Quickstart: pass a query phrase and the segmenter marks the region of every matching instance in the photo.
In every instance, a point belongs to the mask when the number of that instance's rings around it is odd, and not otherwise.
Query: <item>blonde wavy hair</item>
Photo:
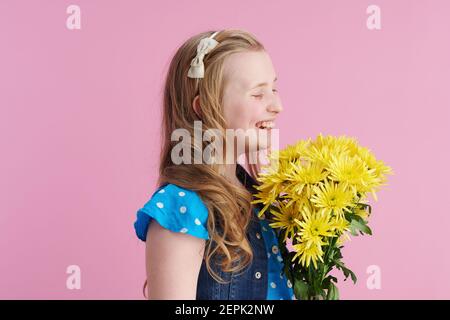
[[[265,51],[263,46],[251,33],[238,29],[221,30],[214,38],[220,43],[204,57],[205,72],[204,78],[194,79],[187,77],[191,61],[195,57],[198,43],[202,38],[211,36],[215,31],[204,32],[191,37],[181,45],[171,60],[165,81],[163,94],[162,133],[162,148],[160,158],[158,185],[172,184],[195,191],[201,198],[209,211],[207,227],[209,235],[205,249],[204,257],[207,269],[211,276],[220,283],[227,283],[210,267],[214,257],[220,258],[220,266],[224,272],[238,272],[246,268],[253,261],[253,253],[246,235],[246,231],[252,217],[251,205],[252,195],[244,186],[237,186],[229,181],[221,174],[222,169],[220,164],[194,164],[194,151],[206,147],[194,145],[195,141],[191,138],[191,164],[173,164],[171,157],[172,148],[179,142],[171,140],[172,132],[176,129],[185,128],[194,138],[194,121],[202,121],[202,131],[215,128],[225,133],[226,125],[223,109],[223,93],[227,80],[224,73],[224,62],[226,58],[235,53],[249,51]],[[193,108],[193,100],[198,94],[201,111],[199,115]],[[147,281],[144,282],[144,297]],[[254,178],[255,171],[249,170]]]

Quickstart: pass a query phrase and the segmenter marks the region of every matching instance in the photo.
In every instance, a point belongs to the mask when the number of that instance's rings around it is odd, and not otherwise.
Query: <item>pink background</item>
[[[373,204],[374,215],[370,223],[375,236],[354,238],[345,248],[346,262],[360,278],[356,286],[350,282],[340,283],[341,299],[450,299],[449,201],[449,173],[444,166],[449,164],[450,74],[450,3],[446,1],[380,1],[177,1],[33,1],[1,0],[0,5],[0,160],[0,299],[141,299],[145,276],[144,245],[134,234],[135,211],[147,201],[155,185],[158,158],[160,93],[164,74],[174,50],[188,37],[198,32],[226,28],[243,28],[255,34],[266,45],[279,77],[279,88],[284,104],[284,111],[279,118],[281,146],[322,133],[354,136],[395,170],[388,186],[379,193],[379,201]],[[81,267],[81,290],[66,289],[66,267],[73,264]],[[67,8],[71,3],[81,6],[81,30],[66,29]],[[366,8],[373,3],[381,8],[381,30],[368,30]],[[381,270],[381,290],[368,290],[366,267],[377,264]]]

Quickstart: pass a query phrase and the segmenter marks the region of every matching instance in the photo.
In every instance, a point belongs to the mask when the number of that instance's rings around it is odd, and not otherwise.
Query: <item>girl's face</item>
[[[242,136],[242,132],[253,132],[256,137],[262,137],[267,136],[267,139],[250,139],[246,141],[246,146],[247,150],[262,150],[270,147],[270,128],[274,126],[274,122],[278,113],[282,111],[282,104],[276,86],[276,74],[269,55],[264,51],[251,51],[235,53],[226,58],[224,62],[225,83],[223,101],[224,115],[227,125],[227,129],[242,129],[242,131],[235,136]]]

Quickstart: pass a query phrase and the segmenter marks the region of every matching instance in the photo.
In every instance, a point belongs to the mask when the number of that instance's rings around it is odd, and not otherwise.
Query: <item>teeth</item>
[[[257,127],[262,129],[269,128],[273,128],[274,126],[274,122],[272,121],[262,121],[257,123]]]

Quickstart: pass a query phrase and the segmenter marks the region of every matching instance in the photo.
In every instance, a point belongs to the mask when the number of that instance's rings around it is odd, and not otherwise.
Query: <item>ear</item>
[[[201,109],[200,102],[200,98],[198,94],[194,99],[192,105],[194,111],[199,118],[200,119],[202,119]]]

